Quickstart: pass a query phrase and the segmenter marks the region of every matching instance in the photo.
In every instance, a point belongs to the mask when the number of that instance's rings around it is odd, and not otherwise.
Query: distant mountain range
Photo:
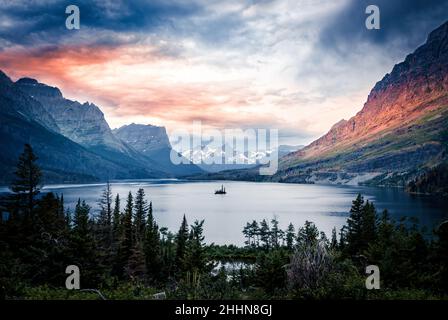
[[[10,183],[19,154],[23,148],[24,143],[30,143],[35,150],[45,174],[46,182],[82,182],[112,179],[153,178],[175,177],[200,173],[202,169],[192,164],[175,166],[168,160],[171,149],[165,129],[151,126],[131,125],[112,131],[98,106],[90,103],[81,103],[64,98],[59,89],[40,83],[36,79],[23,78],[14,83],[7,75],[0,71],[0,141],[1,145],[0,164],[0,183]],[[129,139],[137,129],[139,142]],[[141,144],[146,144],[146,148],[140,149]],[[154,127],[158,133],[153,135]]]
[[[202,164],[196,165],[192,163],[199,151],[203,157],[207,157],[209,151],[207,146],[192,151],[193,156],[180,165],[173,164],[170,159],[172,148],[165,128],[156,126],[132,123],[113,130],[109,126],[100,108],[93,103],[82,103],[65,98],[59,89],[39,82],[30,78],[22,78],[14,82],[0,70],[0,100],[1,104],[0,115],[1,152],[0,159],[0,183],[9,183],[13,177],[14,168],[25,143],[30,143],[34,148],[45,174],[46,182],[79,182],[102,181],[109,179],[120,179],[167,178],[197,175],[207,171],[217,172],[228,169],[249,168],[256,165],[256,161],[266,156],[266,154],[237,154],[236,157],[244,157],[248,164],[240,165],[228,165],[224,164],[208,165]],[[292,146],[281,146],[278,153],[282,155],[300,148]]]
[[[100,109],[92,103],[81,103],[64,98],[60,90],[29,78],[23,78],[14,82],[0,70],[0,184],[11,181],[17,159],[25,143],[29,143],[34,147],[48,182],[81,182],[111,179],[150,178],[193,176],[197,178],[256,180],[301,183],[365,184],[404,186],[414,181],[412,190],[432,189],[424,185],[443,168],[447,168],[448,154],[448,21],[429,34],[426,42],[393,68],[371,91],[361,111],[348,120],[340,120],[324,135],[304,148],[285,146],[279,148],[280,159],[278,172],[273,176],[259,176],[256,161],[267,154],[235,154],[247,161],[242,170],[229,170],[215,173],[224,169],[238,169],[224,165],[216,167],[190,164],[175,166],[169,160],[172,149],[165,128],[148,125],[131,124],[112,131]],[[214,152],[208,145],[202,145],[183,155],[193,162],[198,155],[203,158]]]
[[[278,152],[278,156],[281,157],[286,155],[292,152],[297,151],[304,147],[300,145],[296,146],[288,145],[280,145],[278,149],[258,151],[242,152],[238,151],[233,148],[233,145],[227,144],[222,145],[221,148],[217,148],[209,143],[205,143],[199,145],[190,150],[187,150],[182,153],[183,156],[199,166],[202,170],[209,172],[219,172],[229,170],[249,169],[258,166],[267,157],[273,152]],[[228,163],[216,164],[207,164],[207,160],[216,157],[225,157],[227,150],[229,150],[234,155],[226,158]]]
[[[436,167],[444,168],[448,158],[448,21],[429,34],[426,42],[402,62],[394,66],[393,70],[373,87],[362,110],[348,120],[342,120],[337,123],[323,136],[302,149],[280,158],[279,171],[272,177],[260,177],[257,169],[223,172],[210,178],[257,180],[266,180],[284,182],[311,183],[360,184],[404,186]]]
[[[188,164],[180,164],[176,165],[171,162],[170,156],[172,149],[167,133],[165,128],[157,126],[136,124],[132,123],[113,130],[113,134],[121,141],[149,159],[156,162],[161,169],[174,175],[175,176],[182,176],[201,173],[202,171],[199,167],[190,163]]]

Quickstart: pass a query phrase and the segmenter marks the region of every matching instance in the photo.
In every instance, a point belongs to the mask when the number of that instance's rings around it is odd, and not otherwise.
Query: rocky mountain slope
[[[349,120],[343,120],[334,125],[329,132],[303,149],[288,155],[281,159],[280,170],[273,179],[278,181],[295,182],[316,182],[355,183],[369,181],[374,184],[402,184],[431,167],[447,160],[448,126],[448,21],[430,34],[425,44],[406,57],[404,61],[396,65],[391,72],[375,85],[361,111]]]
[[[259,167],[246,170],[234,170],[205,175],[199,178],[304,183],[358,184],[405,186],[410,190],[412,186],[419,185],[418,189],[430,189],[427,176],[434,176],[433,172],[440,172],[441,168],[447,168],[448,156],[448,21],[429,34],[425,44],[406,57],[404,61],[394,66],[393,70],[375,85],[362,109],[352,119],[339,121],[323,136],[302,149],[288,154],[280,159],[278,172],[273,176],[259,176]]]
[[[82,104],[81,103],[64,98],[61,92],[58,88],[41,83],[34,79],[27,78],[23,78],[16,81],[16,86],[25,93],[41,103],[45,109],[52,117],[59,128],[61,134],[72,140],[86,147],[104,147],[123,152],[128,151],[125,145],[118,139],[113,134],[100,109],[96,105],[87,102]]]
[[[34,147],[46,174],[47,182],[80,182],[113,179],[159,178],[198,173],[200,169],[193,165],[176,166],[164,163],[169,160],[170,145],[165,131],[164,141],[153,139],[152,152],[141,152],[120,139],[113,133],[99,108],[91,103],[81,103],[64,98],[59,89],[40,83],[36,79],[23,78],[14,83],[7,75],[0,71],[0,125],[1,143],[0,168],[1,174],[0,183],[8,183],[12,177],[13,170],[24,143],[30,143]]]
[[[39,163],[44,171],[45,182],[82,182],[137,177],[157,177],[160,173],[144,167],[131,167],[112,161],[108,160],[60,134],[57,127],[46,112],[44,107],[36,100],[22,92],[4,73],[0,71],[0,183],[7,183],[11,181],[18,157],[22,151],[24,143],[31,143],[39,159]]]
[[[133,123],[113,130],[113,133],[118,139],[131,147],[142,155],[155,162],[163,170],[171,173],[177,176],[189,175],[193,174],[202,173],[201,169],[192,163],[175,165],[170,161],[170,156],[172,149],[165,127],[137,124]]]
[[[42,105],[26,94],[21,94],[20,90],[11,80],[7,75],[0,70],[0,90],[1,108],[2,112],[12,114],[18,113],[25,118],[29,120],[33,120],[48,129],[59,133],[59,128],[51,115]],[[14,101],[14,109],[11,105],[10,101]]]

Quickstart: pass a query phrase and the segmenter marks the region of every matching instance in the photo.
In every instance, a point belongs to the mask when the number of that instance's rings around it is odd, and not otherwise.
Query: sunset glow
[[[381,75],[388,71],[406,49],[406,45],[389,42],[378,44],[367,36],[359,37],[355,43],[348,43],[350,39],[324,45],[321,40],[326,36],[335,16],[351,5],[350,1],[322,1],[318,11],[315,4],[308,1],[262,1],[243,5],[240,1],[222,2],[208,2],[200,9],[180,3],[166,7],[159,3],[154,17],[147,16],[139,29],[121,27],[113,24],[115,8],[111,3],[104,12],[104,21],[84,19],[80,30],[65,30],[58,25],[29,31],[24,41],[4,38],[0,56],[0,68],[17,79],[26,76],[60,88],[66,97],[84,102],[89,101],[100,106],[112,128],[133,122],[166,126],[169,132],[176,128],[187,128],[195,121],[202,121],[204,125],[213,128],[279,128],[281,143],[304,144],[326,132],[333,123],[353,115],[360,110],[370,89]],[[25,5],[21,0],[9,3],[0,29],[26,28],[26,23],[13,16],[14,8]],[[66,15],[53,8],[51,14],[62,21]],[[121,3],[122,8],[128,8],[130,16],[144,14],[131,8]],[[28,20],[39,25],[37,16]],[[175,10],[178,5],[181,14]]]

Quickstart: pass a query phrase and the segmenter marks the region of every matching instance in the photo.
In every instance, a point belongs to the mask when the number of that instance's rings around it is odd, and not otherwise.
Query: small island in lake
[[[226,194],[226,191],[224,187],[223,186],[222,184],[221,189],[216,190],[215,193],[216,194]]]

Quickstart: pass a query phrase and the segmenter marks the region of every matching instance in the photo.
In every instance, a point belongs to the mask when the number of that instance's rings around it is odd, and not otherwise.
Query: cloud
[[[0,26],[0,38],[11,46],[17,45],[28,46],[51,43],[55,45],[67,43],[67,42],[84,44],[90,38],[91,42],[95,37],[98,44],[108,44],[125,43],[129,41],[138,41],[141,37],[146,38],[149,33],[163,33],[172,27],[176,20],[186,18],[198,13],[203,9],[194,1],[173,1],[153,0],[149,1],[139,0],[130,1],[118,0],[79,0],[75,1],[67,0],[42,0],[38,1],[20,0],[7,1],[3,0],[0,17],[3,22]],[[81,24],[80,31],[66,30],[65,23],[66,16],[65,9],[70,4],[75,4],[80,8]],[[116,37],[119,33],[123,37]],[[94,32],[96,37],[90,35]],[[88,38],[85,33],[90,34]]]
[[[92,101],[102,108],[113,127],[132,122],[150,123],[175,128],[189,125],[193,121],[202,120],[206,126],[221,128],[232,127],[279,128],[281,137],[297,143],[305,143],[327,131],[332,124],[359,111],[374,83],[423,41],[427,34],[445,18],[447,0],[376,1],[381,10],[381,31],[367,31],[364,27],[366,0],[264,0],[260,1],[220,0],[140,0],[72,1],[52,0],[30,1],[21,0],[9,1],[0,0],[2,7],[0,14],[0,67],[15,78],[29,76],[59,87],[71,99]],[[77,3],[81,12],[81,30],[65,30],[65,6]]]
[[[388,0],[351,0],[345,5],[340,8],[339,13],[330,18],[328,23],[320,35],[320,41],[322,46],[332,51],[339,51],[342,55],[367,43],[400,51],[399,54],[412,50],[424,42],[428,33],[446,21],[448,9],[448,0],[396,0],[392,1]],[[365,20],[367,16],[365,12],[366,7],[371,4],[379,6],[380,14],[381,30],[368,30],[365,26]]]

